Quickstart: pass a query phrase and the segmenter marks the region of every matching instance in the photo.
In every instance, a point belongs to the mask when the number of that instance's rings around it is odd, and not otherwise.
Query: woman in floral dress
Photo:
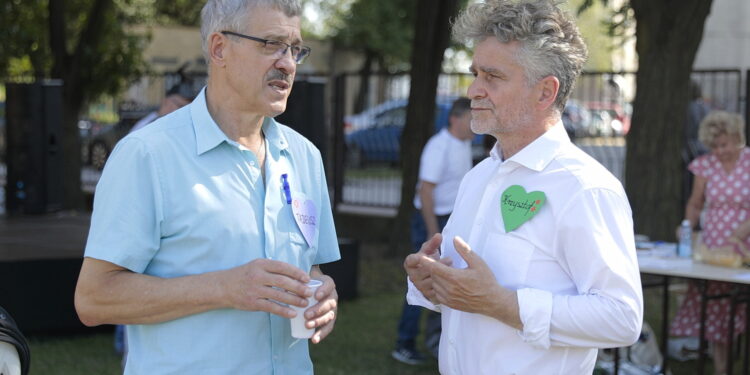
[[[699,140],[710,148],[711,152],[692,161],[687,168],[695,175],[692,192],[686,206],[685,217],[694,226],[699,222],[702,213],[702,240],[709,249],[732,245],[740,237],[746,248],[750,241],[738,229],[740,224],[750,219],[750,149],[745,146],[744,123],[740,115],[715,110],[700,123]],[[725,374],[726,367],[730,304],[728,299],[708,300],[706,314],[705,339],[712,343],[715,374]],[[696,284],[691,282],[685,299],[671,325],[671,334],[675,336],[699,336],[699,330],[701,297]],[[707,282],[707,295],[725,294],[731,291],[732,285],[724,282]],[[739,334],[745,330],[745,308],[742,304],[736,311],[734,334]],[[735,247],[739,252],[741,247]]]

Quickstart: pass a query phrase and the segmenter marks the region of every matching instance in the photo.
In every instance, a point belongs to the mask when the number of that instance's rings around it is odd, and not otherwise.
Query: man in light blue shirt
[[[312,278],[324,281],[315,296],[319,303],[305,310],[306,325],[316,329],[311,341],[317,344],[333,330],[337,312],[337,296],[332,279],[321,272],[317,265],[340,259],[324,172],[319,151],[298,133],[272,119],[284,111],[297,66],[310,52],[301,43],[299,23],[300,5],[293,1],[208,1],[202,12],[203,47],[209,62],[208,86],[189,105],[124,138],[113,151],[97,187],[91,227],[75,299],[78,314],[85,325],[128,324],[129,351],[125,374],[312,374],[307,341],[291,338],[289,318],[296,315],[289,305],[304,306],[311,292],[304,284]]]

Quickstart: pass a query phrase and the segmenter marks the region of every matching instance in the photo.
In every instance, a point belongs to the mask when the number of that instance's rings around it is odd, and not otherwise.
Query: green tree
[[[442,70],[443,56],[450,43],[450,19],[456,16],[461,0],[418,0],[417,7],[420,11],[414,24],[414,37],[412,42],[411,67],[419,67],[419,69],[411,68],[409,103],[407,108],[406,121],[401,140],[400,155],[402,170],[401,200],[394,226],[392,246],[395,250],[400,243],[408,243],[409,233],[409,218],[414,209],[413,200],[418,173],[421,153],[425,144],[434,131],[435,100],[437,89],[438,78]]]
[[[354,112],[360,112],[365,109],[371,73],[376,65],[382,70],[406,70],[408,64],[414,32],[413,28],[416,4],[414,0],[382,0],[378,1],[364,0],[356,0],[348,9],[344,8],[338,10],[345,13],[339,17],[341,23],[334,29],[332,37],[336,47],[357,51],[363,54],[364,60],[360,70],[360,82],[359,89],[354,106]]]
[[[639,58],[639,68],[636,80],[637,90],[633,105],[632,127],[627,137],[626,169],[625,174],[626,189],[633,209],[636,232],[648,234],[655,238],[667,240],[674,240],[674,229],[682,220],[684,208],[681,204],[681,191],[683,171],[681,156],[689,95],[689,84],[694,60],[703,35],[705,21],[710,11],[712,0],[666,0],[662,1],[630,0],[636,23],[636,48]]]
[[[127,32],[126,28],[132,20],[140,16],[138,12],[125,13],[126,9],[138,1],[88,0],[67,0],[29,1],[13,0],[4,2],[1,18],[7,37],[0,47],[0,76],[16,75],[31,76],[37,79],[50,78],[63,80],[63,132],[61,142],[65,180],[63,184],[64,208],[82,208],[84,204],[83,194],[80,188],[80,141],[78,137],[77,120],[82,109],[86,104],[104,94],[116,94],[131,80],[141,75],[145,68],[140,55],[145,36]]]
[[[683,167],[681,157],[689,96],[689,83],[695,57],[703,35],[705,21],[711,9],[712,0],[666,0],[662,1],[630,0],[616,10],[610,28],[613,34],[621,34],[635,21],[636,49],[639,67],[636,79],[636,93],[633,105],[632,127],[627,137],[625,185],[633,211],[636,232],[646,234],[656,239],[673,240],[675,227],[680,223],[684,209],[681,205]],[[595,0],[585,0],[582,9],[592,4]],[[609,0],[600,0],[606,5]]]
[[[6,32],[5,42],[0,44],[0,76],[17,75],[59,79],[63,79],[63,133],[61,141],[65,179],[63,183],[65,208],[79,209],[84,206],[84,197],[80,187],[81,160],[77,124],[81,112],[88,104],[104,95],[116,95],[131,82],[143,75],[148,70],[140,54],[149,38],[146,33],[137,33],[132,26],[152,23],[157,21],[191,25],[198,24],[200,6],[194,2],[187,1],[145,0],[57,0],[35,1],[9,0],[0,5],[0,20]]]

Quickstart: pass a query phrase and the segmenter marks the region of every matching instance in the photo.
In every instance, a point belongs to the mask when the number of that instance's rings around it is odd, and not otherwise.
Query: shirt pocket
[[[527,275],[533,253],[535,248],[533,244],[522,238],[511,235],[500,233],[490,233],[487,238],[483,251],[482,257],[493,272],[498,283],[504,287],[514,290],[522,288],[526,283]]]
[[[315,213],[314,217],[315,223],[314,229],[311,236],[309,245],[306,239],[299,224],[296,222],[294,211],[291,204],[289,206],[289,213],[288,218],[290,221],[289,240],[291,244],[306,250],[315,249],[317,248],[317,243],[319,231],[319,209],[319,205],[313,200],[309,200],[313,205],[315,208]],[[292,191],[292,197],[297,198],[303,204],[308,201],[308,199],[304,193],[296,191]],[[310,212],[299,211],[304,214],[310,214]]]

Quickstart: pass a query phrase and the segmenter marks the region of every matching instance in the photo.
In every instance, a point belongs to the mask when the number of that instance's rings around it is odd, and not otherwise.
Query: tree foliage
[[[77,123],[79,114],[87,104],[106,94],[115,95],[148,70],[142,58],[142,53],[149,36],[143,32],[137,32],[133,26],[147,24],[158,19],[175,17],[175,23],[196,23],[197,4],[186,1],[147,0],[55,0],[37,1],[9,0],[0,5],[0,20],[6,32],[4,42],[0,44],[0,76],[32,76],[36,78],[55,78],[63,80],[63,123],[62,148],[64,175],[64,207],[69,208],[81,208],[84,202],[79,180],[81,165]]]
[[[450,42],[450,20],[457,14],[461,0],[418,0],[418,9],[421,10],[413,26],[415,38],[412,43],[411,66],[420,69],[411,69],[409,103],[407,109],[405,126],[402,135],[400,154],[402,174],[401,201],[393,228],[392,248],[396,250],[399,243],[408,243],[408,223],[414,208],[412,203],[418,174],[421,153],[429,137],[434,131],[435,101],[439,76],[442,72],[443,55]],[[409,252],[415,249],[405,248]]]
[[[614,12],[609,29],[612,34],[623,36],[635,24],[636,49],[639,59],[631,129],[627,137],[625,186],[632,206],[636,232],[646,234],[656,239],[673,240],[675,228],[683,217],[682,196],[681,188],[684,168],[681,153],[688,101],[689,84],[694,60],[703,35],[704,26],[713,0],[629,0]],[[582,10],[597,0],[585,0]]]
[[[337,46],[365,53],[371,53],[380,64],[382,68],[397,70],[401,70],[407,67],[411,53],[412,41],[414,33],[413,26],[415,18],[416,0],[382,0],[378,1],[364,0],[357,0],[347,9],[341,9],[347,13],[340,16],[341,23],[333,32],[332,37]]]
[[[175,24],[185,26],[200,26],[200,13],[205,2],[204,1],[184,0],[155,0],[154,5],[155,21],[160,24],[164,25],[169,24]]]

